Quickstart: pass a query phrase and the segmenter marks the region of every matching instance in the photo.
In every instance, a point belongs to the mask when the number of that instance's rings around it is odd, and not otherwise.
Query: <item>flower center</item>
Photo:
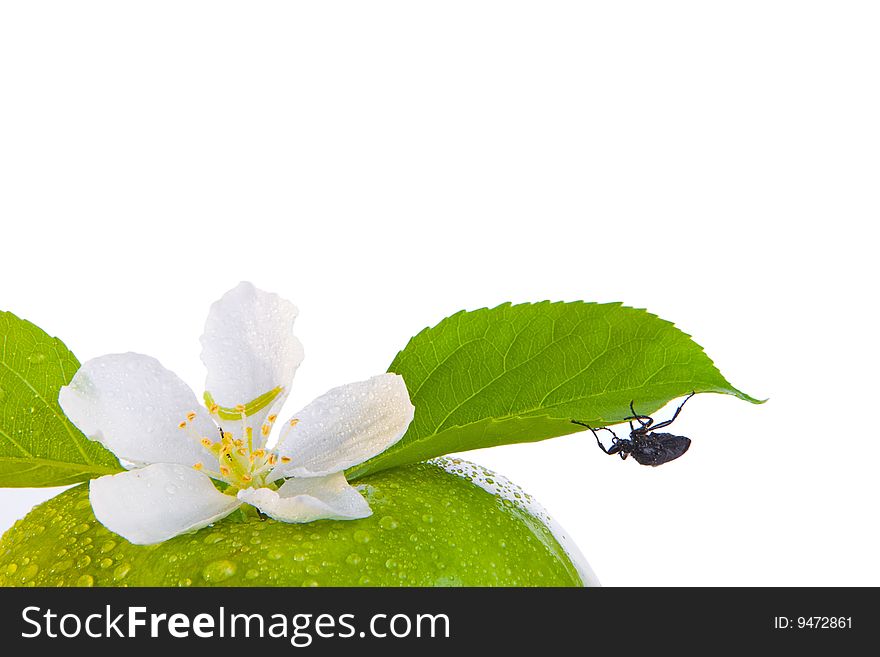
[[[194,464],[193,468],[204,473],[212,478],[229,484],[234,490],[226,491],[233,495],[239,489],[264,487],[269,483],[266,478],[278,463],[288,463],[291,459],[268,450],[264,446],[274,424],[277,419],[277,415],[269,415],[260,427],[259,436],[255,439],[253,427],[249,425],[247,409],[243,404],[234,408],[239,415],[239,423],[233,423],[238,431],[226,431],[219,423],[229,418],[228,409],[222,409],[215,403],[211,403],[207,408],[219,426],[220,440],[213,440],[209,437],[199,435],[192,425],[197,416],[195,412],[188,413],[186,419],[179,424],[179,428],[186,431],[217,459],[217,469],[213,470],[207,467],[201,462]],[[293,418],[290,425],[294,425],[299,421]]]

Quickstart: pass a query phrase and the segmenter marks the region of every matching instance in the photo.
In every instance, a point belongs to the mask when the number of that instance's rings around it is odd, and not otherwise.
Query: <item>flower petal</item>
[[[269,516],[280,521],[294,523],[305,523],[323,519],[340,519],[347,520],[369,517],[372,512],[367,502],[357,490],[348,484],[342,473],[336,473],[328,476],[303,479],[289,479],[276,491],[266,488],[241,490],[238,494],[239,500],[253,505]]]
[[[244,281],[211,306],[201,341],[203,347],[201,357],[207,369],[206,391],[219,406],[230,409],[247,404],[280,387],[277,396],[272,396],[269,404],[250,414],[249,425],[258,429],[267,415],[277,413],[286,398],[295,373],[304,356],[301,342],[293,334],[293,324],[299,312],[294,305],[275,294],[267,293]]]
[[[199,404],[190,388],[173,373],[166,369],[155,358],[133,353],[102,356],[88,361],[82,365],[69,385],[61,388],[58,401],[65,413],[86,436],[101,443],[121,459],[136,464],[160,462],[190,465],[215,458],[199,443],[198,437],[217,438],[217,428],[205,410]],[[195,413],[186,430],[181,430],[179,424]]]
[[[95,516],[106,527],[132,543],[142,545],[160,542],[181,534],[202,528],[226,516],[241,505],[235,497],[219,492],[207,476],[185,466],[173,464],[155,464],[146,467],[114,475],[103,476],[90,482],[90,499]]]
[[[277,465],[269,480],[281,477],[313,477],[341,471],[366,460],[384,451],[402,437],[413,418],[414,411],[403,377],[388,373],[367,380],[335,388],[314,400],[284,426],[276,451],[279,456],[291,459],[289,463]]]

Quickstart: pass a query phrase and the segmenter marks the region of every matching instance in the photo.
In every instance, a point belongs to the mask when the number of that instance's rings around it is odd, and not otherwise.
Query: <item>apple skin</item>
[[[522,501],[531,499],[502,477],[458,459],[442,459],[373,474],[353,482],[367,498],[374,513],[371,517],[353,521],[320,521],[302,525],[286,524],[240,512],[209,527],[151,546],[134,546],[101,525],[91,512],[87,484],[79,485],[37,506],[0,538],[0,586],[583,586],[597,583],[576,549],[565,550],[548,526],[553,522]]]

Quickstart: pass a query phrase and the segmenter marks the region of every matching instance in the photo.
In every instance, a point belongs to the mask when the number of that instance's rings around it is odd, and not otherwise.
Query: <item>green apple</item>
[[[533,586],[580,586],[598,583],[574,546],[564,547],[562,534],[524,493],[501,477],[464,461],[443,459],[382,472],[353,482],[372,505],[373,516],[355,521],[322,521],[306,524],[286,524],[239,511],[210,527],[151,546],[135,546],[109,531],[96,520],[89,505],[87,484],[79,485],[34,508],[0,539],[0,586]]]

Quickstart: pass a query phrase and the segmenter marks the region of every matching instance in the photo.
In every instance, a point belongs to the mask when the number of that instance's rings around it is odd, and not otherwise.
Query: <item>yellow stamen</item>
[[[183,421],[178,424],[179,429],[185,429],[187,426],[187,422],[185,421]]]
[[[219,439],[204,436],[202,432],[198,432],[195,426],[199,417],[197,410],[188,412],[184,421],[179,424],[181,429],[186,429],[200,445],[212,454],[220,462],[217,471],[207,469],[201,461],[192,467],[216,480],[222,480],[238,488],[266,485],[267,472],[271,471],[279,462],[290,463],[292,458],[282,457],[264,447],[278,417],[275,413],[268,414],[265,420],[258,426],[257,441],[254,440],[255,429],[249,423],[248,409],[252,409],[250,405],[239,404],[231,408],[221,407],[206,394],[206,407],[216,421],[224,420]],[[291,427],[296,426],[300,420],[294,417],[290,422]],[[235,419],[236,415],[240,416],[240,425]],[[234,421],[229,426],[225,421]]]

